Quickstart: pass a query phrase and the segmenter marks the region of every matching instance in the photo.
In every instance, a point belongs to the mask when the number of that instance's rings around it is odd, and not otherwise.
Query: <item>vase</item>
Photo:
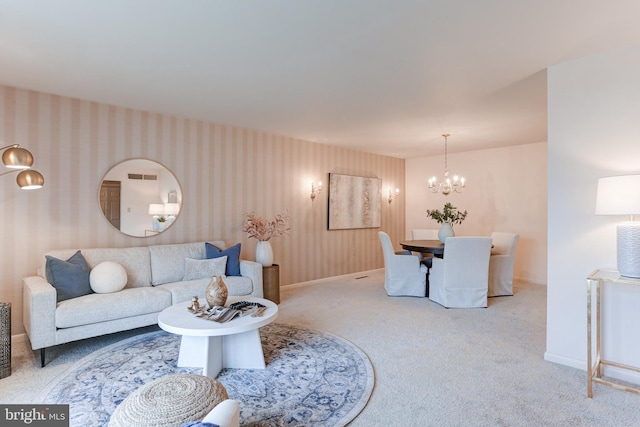
[[[226,285],[221,276],[212,276],[211,282],[209,284],[206,290],[205,295],[206,300],[209,307],[220,306],[224,306],[226,302],[228,295],[228,290]]]
[[[256,247],[256,255],[255,257],[257,262],[261,264],[265,267],[269,267],[273,265],[273,253],[272,248],[269,241],[259,241]]]
[[[454,237],[455,235],[451,224],[449,223],[442,223],[440,230],[438,232],[438,237],[441,242],[444,243],[447,237]]]

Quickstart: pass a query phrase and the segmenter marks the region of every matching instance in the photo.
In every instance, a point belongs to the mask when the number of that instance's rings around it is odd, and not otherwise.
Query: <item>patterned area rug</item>
[[[371,364],[367,356],[350,342],[331,334],[274,323],[260,329],[267,368],[263,370],[241,369],[223,369],[217,378],[226,388],[230,398],[240,401],[241,411],[240,418],[242,426],[343,426],[353,419],[365,406],[373,390],[374,376]],[[129,394],[144,384],[163,376],[176,373],[202,373],[200,368],[176,368],[180,337],[163,331],[157,331],[124,340],[85,357],[43,391],[38,402],[70,404],[71,426],[106,426],[115,407]]]

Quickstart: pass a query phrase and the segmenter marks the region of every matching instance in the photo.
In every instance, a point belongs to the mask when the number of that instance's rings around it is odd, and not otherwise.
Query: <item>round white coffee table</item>
[[[272,322],[277,318],[278,306],[269,299],[246,297],[229,297],[226,305],[239,301],[257,302],[267,307],[260,318],[249,315],[242,317],[237,317],[225,323],[219,323],[197,317],[186,309],[191,303],[191,301],[176,304],[162,311],[158,317],[158,324],[163,330],[182,336],[178,363],[179,367],[203,367],[203,375],[213,378],[224,368],[265,369],[264,356],[258,329]]]

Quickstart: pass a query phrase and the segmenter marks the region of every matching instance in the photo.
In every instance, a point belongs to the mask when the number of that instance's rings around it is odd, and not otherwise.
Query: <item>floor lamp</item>
[[[16,177],[16,181],[19,187],[26,190],[42,188],[44,184],[44,177],[37,171],[30,169],[33,162],[33,157],[31,153],[17,144],[13,144],[5,147],[1,147],[0,151],[5,151],[2,155],[2,160],[5,166],[11,170],[1,173],[0,176],[15,172],[20,171]]]
[[[629,215],[629,221],[623,222],[617,225],[617,268],[621,276],[640,278],[640,222],[634,221],[634,215],[640,214],[640,175],[626,175],[601,178],[598,181],[596,207],[596,215]]]

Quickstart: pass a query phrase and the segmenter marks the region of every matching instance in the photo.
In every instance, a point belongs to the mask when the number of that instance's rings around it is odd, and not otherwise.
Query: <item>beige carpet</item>
[[[595,384],[594,399],[586,398],[586,372],[544,361],[546,317],[546,286],[518,284],[513,297],[492,298],[487,309],[446,309],[424,298],[387,297],[383,288],[383,271],[379,270],[306,284],[283,287],[278,321],[330,332],[345,338],[359,347],[369,356],[374,368],[376,383],[369,403],[349,426],[640,426],[640,396]],[[0,381],[0,403],[30,403],[41,387],[62,373],[78,359],[96,349],[140,331],[134,331],[60,346],[49,351],[50,363],[43,369],[38,368],[37,353],[31,353],[20,345],[14,345],[13,375]]]

